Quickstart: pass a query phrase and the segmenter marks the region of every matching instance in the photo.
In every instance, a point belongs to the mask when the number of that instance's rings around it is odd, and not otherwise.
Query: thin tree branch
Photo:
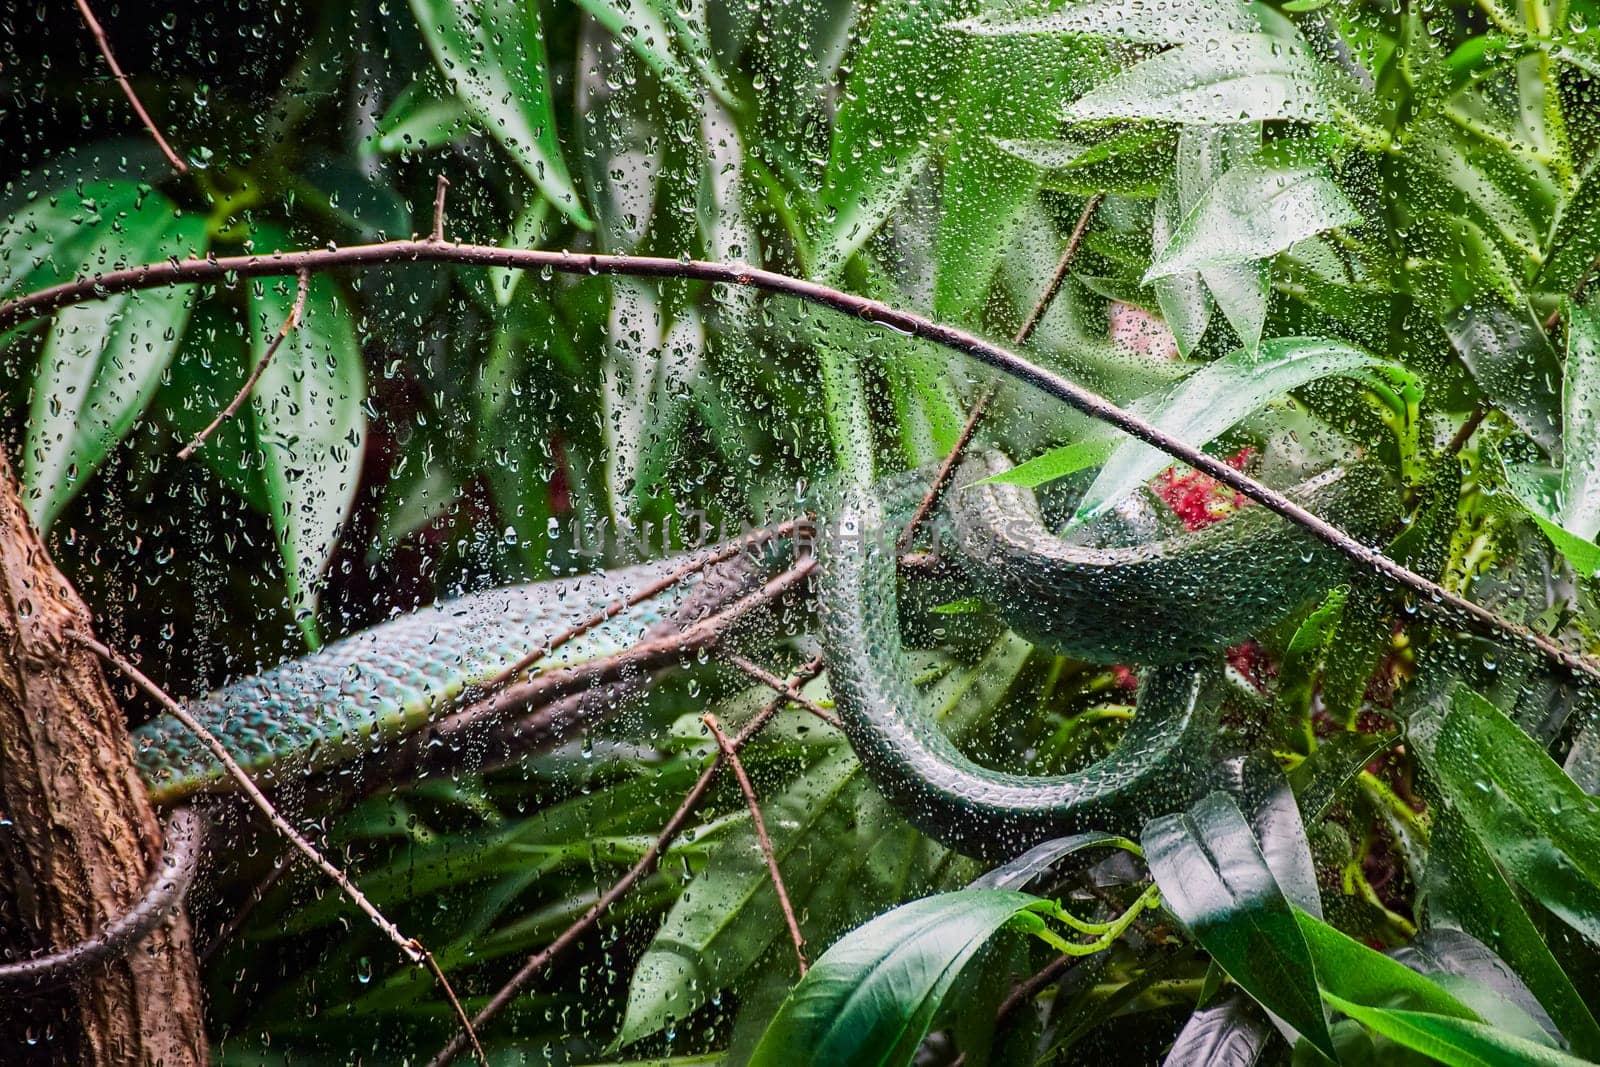
[[[774,849],[760,810],[759,799],[738,755],[713,714],[708,713],[702,716],[702,720],[711,732],[725,760],[733,771],[744,796],[795,951],[799,972],[803,979],[809,968],[804,953],[804,941],[778,865]]]
[[[724,757],[720,750],[687,793],[683,801],[639,860],[588,909],[547,946],[529,959],[471,1020],[475,1027],[482,1028],[510,1003],[528,983],[575,943],[642,878],[655,870],[661,856],[685,825],[708,791]],[[733,739],[732,745],[737,750],[760,732],[788,699],[780,694],[767,704]],[[428,1067],[447,1067],[464,1048],[464,1038],[458,1034],[430,1062]],[[817,676],[823,668],[823,658],[818,656],[801,668],[793,680],[797,687]]]
[[[821,707],[801,692],[791,680],[781,678],[740,654],[732,651],[722,653],[720,658],[742,671],[758,682],[784,695],[789,701],[835,729],[843,731],[843,725],[839,718]]]
[[[420,965],[423,961],[412,939],[406,936],[376,908],[343,872],[329,861],[286,820],[219,740],[179,703],[129,661],[97,640],[74,631],[73,637],[134,682],[191,732],[223,766],[240,788],[268,820],[277,832],[323,872],[397,946],[410,962]]]
[[[997,391],[996,386],[991,384],[978,398],[954,444],[939,468],[934,480],[900,536],[897,545],[901,554],[909,550],[920,527],[942,498],[954,473]],[[1028,341],[1064,283],[1094,214],[1104,198],[1104,194],[1096,194],[1090,197],[1073,230],[1052,276],[1024,322],[1013,337],[1013,344],[1020,346]]]
[[[167,819],[164,851],[139,899],[91,936],[73,946],[41,957],[0,965],[0,987],[23,987],[32,993],[57,987],[104,960],[119,955],[143,939],[179,907],[193,881],[205,836],[205,817],[190,806],[176,808]]]
[[[228,418],[232,418],[251,394],[281,345],[290,333],[301,324],[309,288],[310,270],[303,270],[298,273],[297,295],[290,311],[254,369],[230,403],[187,445],[176,454],[180,460],[188,460]]]
[[[1443,455],[1454,456],[1459,454],[1485,419],[1489,410],[1487,404],[1480,402],[1472,410],[1445,447]]]
[[[432,954],[418,941],[413,941],[414,946],[422,955],[425,964],[443,990],[468,1040],[481,1067],[489,1067],[489,1062],[472,1022],[443,971]]]
[[[433,224],[430,239],[433,243],[444,243],[444,227],[446,196],[450,183],[445,175],[441,174],[437,177],[433,216]]]
[[[435,262],[519,268],[535,272],[687,279],[752,288],[793,297],[967,355],[1155,448],[1280,515],[1347,558],[1415,594],[1421,607],[1446,613],[1468,630],[1492,637],[1506,637],[1538,651],[1572,675],[1600,683],[1600,665],[1510,621],[1391,560],[1275,490],[1093,392],[1009,350],[963,330],[832,287],[748,265],[654,257],[517,249],[408,240],[282,253],[165,261],[121,269],[52,287],[0,304],[0,330],[66,305],[134,290],[239,277],[285,275],[310,270]]]
[[[103,28],[89,7],[86,0],[76,0],[77,6],[86,25],[94,37],[107,65],[139,118],[173,169],[181,174],[187,174],[189,168],[170,146],[135,92],[128,77],[122,70],[115,57]]]

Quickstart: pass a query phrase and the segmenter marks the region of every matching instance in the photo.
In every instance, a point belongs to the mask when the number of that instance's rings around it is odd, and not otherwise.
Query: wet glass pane
[[[13,3],[0,6],[0,377],[5,392],[0,522],[0,1061],[73,1063],[1050,1064],[1576,1063],[1600,1058],[1600,300],[1600,34],[1595,0],[1381,3],[1352,0],[369,0]]]

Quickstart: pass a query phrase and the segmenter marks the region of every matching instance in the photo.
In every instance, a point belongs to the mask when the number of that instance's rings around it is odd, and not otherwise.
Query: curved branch
[[[1574,676],[1600,683],[1600,664],[1499,616],[1392,560],[1269,487],[1095,393],[1003,347],[968,332],[889,305],[814,282],[747,265],[670,258],[528,250],[416,240],[400,240],[373,244],[283,253],[165,261],[111,271],[89,279],[54,286],[0,305],[0,332],[24,320],[73,304],[124,292],[172,285],[355,267],[429,262],[517,268],[535,272],[686,279],[758,289],[825,307],[968,356],[1060,400],[1081,413],[1112,426],[1211,477],[1298,526],[1342,555],[1416,595],[1421,606],[1443,611],[1470,630],[1492,637],[1505,637],[1535,649]]]
[[[121,955],[165,921],[181,903],[193,881],[206,831],[206,819],[194,808],[185,806],[172,811],[165,829],[165,850],[140,899],[98,932],[75,945],[46,955],[0,966],[0,988],[19,988],[27,992],[41,992],[63,985],[98,963]]]

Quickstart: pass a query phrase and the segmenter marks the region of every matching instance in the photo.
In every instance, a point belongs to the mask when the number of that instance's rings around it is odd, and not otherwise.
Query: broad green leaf
[[[1600,799],[1584,795],[1539,745],[1482,696],[1464,688],[1457,691],[1447,713],[1412,724],[1416,747],[1443,790],[1487,850],[1522,889],[1591,941],[1600,944]]]
[[[1143,44],[1207,44],[1225,36],[1250,33],[1260,28],[1247,7],[1234,0],[1193,0],[1180,5],[1145,0],[1069,0],[1065,3],[1043,3],[1031,0],[1021,3],[1005,3],[992,6],[979,15],[956,24],[959,29],[978,36],[1007,37],[1052,34],[1082,35]]]
[[[1585,168],[1578,185],[1561,204],[1555,215],[1539,280],[1540,287],[1549,292],[1562,295],[1570,294],[1600,256],[1600,156],[1595,156]]]
[[[617,1044],[626,1046],[693,1012],[754,963],[781,932],[783,920],[754,831],[746,827],[713,852],[706,867],[685,890],[657,932],[631,978],[625,1016]],[[763,818],[770,826],[784,828],[773,835],[774,852],[790,894],[803,897],[835,858],[825,844],[842,832],[849,804],[840,805],[841,798],[854,797],[862,787],[857,760],[843,746],[812,767],[786,789],[763,801]]]
[[[1044,842],[1019,856],[986,873],[971,883],[970,888],[1003,889],[1023,890],[1031,880],[1048,869],[1063,857],[1094,847],[1113,847],[1135,853],[1139,849],[1131,840],[1115,835],[1097,831],[1090,831]]]
[[[312,275],[301,325],[289,333],[257,382],[249,404],[256,441],[261,449],[270,516],[284,565],[290,600],[297,621],[312,647],[318,642],[315,611],[323,573],[358,485],[366,433],[366,392],[365,369],[349,306],[328,275]],[[249,321],[253,360],[260,361],[294,305],[297,285],[293,279],[263,279],[249,282]],[[292,247],[284,233],[261,229],[256,232],[257,248]]]
[[[516,249],[536,248],[541,244],[548,226],[550,202],[541,197],[524,206],[512,223],[501,246]],[[487,270],[491,291],[497,304],[502,307],[511,303],[523,272],[521,268],[492,267]]]
[[[1137,127],[1113,133],[1098,141],[1034,140],[996,137],[995,142],[1005,153],[1043,169],[1043,187],[1086,196],[1098,193],[1143,198],[1158,196],[1173,171],[1172,132],[1162,127]]]
[[[801,1065],[910,1065],[934,1015],[962,970],[1004,926],[1042,902],[1026,894],[994,889],[966,889],[913,902],[872,920],[833,945],[816,963],[786,999],[751,1057],[751,1067],[797,1067]]]
[[[1402,1046],[1420,1052],[1438,1062],[1456,1067],[1491,1067],[1498,1064],[1517,1064],[1532,1067],[1577,1067],[1588,1062],[1478,1022],[1437,1014],[1364,1005],[1348,1001],[1331,994],[1324,994],[1329,1005]]]
[[[1230,35],[1204,44],[1181,45],[1146,60],[1079,98],[1066,112],[1070,122],[1117,118],[1158,120],[1186,124],[1231,124],[1253,120],[1290,120],[1318,123],[1331,121],[1333,115],[1323,96],[1313,61],[1300,51],[1266,34]]]
[[[1423,889],[1429,920],[1435,927],[1448,922],[1475,936],[1515,970],[1576,1051],[1592,1058],[1600,1055],[1600,1025],[1553,954],[1543,936],[1499,866],[1492,859],[1457,811],[1446,809],[1435,816]]]
[[[182,444],[191,441],[229,404],[253,368],[246,333],[234,308],[215,299],[201,301],[195,309],[166,379],[154,399],[152,410],[165,416]],[[241,413],[221,424],[190,462],[203,462],[224,484],[263,515],[269,512],[261,471],[260,452],[253,438],[253,421]]]
[[[1206,268],[1199,272],[1220,312],[1234,330],[1245,350],[1254,353],[1260,344],[1266,319],[1271,291],[1270,264],[1264,261]]]
[[[667,86],[693,104],[698,102],[695,84],[700,79],[675,47],[676,33],[668,21],[683,25],[682,18],[676,11],[676,3],[657,0],[573,0],[637,55]],[[702,47],[698,53],[701,74],[713,73],[708,51]],[[714,81],[720,91],[720,78]]]
[[[1213,1003],[1195,1011],[1188,1019],[1162,1063],[1162,1067],[1250,1067],[1263,1061],[1275,1034],[1271,1023],[1252,999],[1236,990],[1220,995]]]
[[[1102,465],[1115,449],[1116,443],[1112,434],[1106,433],[1056,448],[998,474],[982,480],[982,483],[1012,484],[1033,488],[1075,473]]]
[[[44,531],[134,425],[155,392],[176,351],[189,316],[192,285],[113,295],[68,307],[56,314],[34,374],[22,473],[27,509],[34,523]],[[86,186],[81,196],[64,194],[38,204],[9,225],[0,241],[7,288],[34,287],[130,265],[203,254],[208,239],[203,217],[182,214],[172,201],[134,182],[105,182]],[[78,233],[64,232],[63,224],[74,226]]]
[[[1361,217],[1322,165],[1278,167],[1260,163],[1249,163],[1231,168],[1215,182],[1181,224],[1145,274],[1145,281],[1199,270],[1270,257],[1311,236],[1334,227],[1359,223]]]
[[[1257,752],[1225,760],[1213,776],[1213,784],[1231,795],[1246,818],[1275,882],[1291,904],[1317,917],[1322,918],[1321,898],[1309,844],[1295,796],[1278,764],[1263,753]]]
[[[1163,277],[1153,281],[1152,285],[1164,320],[1173,334],[1181,355],[1190,358],[1204,337],[1213,309],[1212,296],[1202,277],[1197,273]],[[1151,233],[1152,247],[1167,248],[1182,219],[1182,210],[1179,203],[1179,184],[1174,180],[1155,203]]]
[[[935,315],[944,321],[976,321],[997,265],[1026,206],[1038,188],[1044,168],[1016,153],[994,150],[995,138],[1035,138],[1055,132],[1061,108],[1102,68],[1111,69],[1099,49],[1056,42],[994,40],[977,42],[969,51],[960,104],[956,107],[954,136],[946,160],[936,234]]]
[[[975,6],[975,0],[884,0],[873,12],[871,24],[851,70],[837,114],[820,198],[824,213],[813,241],[812,276],[830,278],[878,229],[903,196],[945,126],[968,39],[945,25]]]
[[[1147,421],[1191,445],[1202,446],[1268,402],[1310,382],[1331,376],[1360,377],[1379,369],[1405,373],[1369,352],[1332,339],[1289,337],[1263,341],[1255,355],[1241,349],[1195,372],[1153,404]],[[1170,457],[1141,442],[1124,441],[1109,458],[1078,507],[1075,521],[1086,521],[1105,513],[1126,495],[1170,464]]]
[[[1555,517],[1561,510],[1561,485],[1565,470],[1555,470],[1542,465],[1505,463],[1502,467],[1511,494],[1550,542],[1579,575],[1587,577],[1600,573],[1600,546],[1592,540],[1580,537],[1562,526]]]
[[[379,153],[392,154],[432,151],[451,143],[468,131],[470,119],[460,100],[447,91],[440,93],[430,77],[419,79],[398,95],[376,124],[374,147]]]
[[[1591,543],[1600,531],[1600,311],[1593,300],[1581,304],[1569,302],[1566,311],[1566,357],[1562,381],[1563,433],[1560,527]]]
[[[440,69],[484,129],[503,146],[552,203],[580,228],[590,229],[593,223],[582,207],[565,162],[558,137],[539,4],[505,0],[410,0],[414,19]]]
[[[1296,912],[1277,884],[1238,806],[1225,793],[1213,792],[1184,814],[1166,815],[1147,824],[1141,837],[1147,860],[1165,906],[1242,988],[1328,1056],[1334,1057],[1332,1040],[1318,993],[1317,972],[1296,920]]]
[[[1297,909],[1294,916],[1314,961],[1323,996],[1330,994],[1354,1003],[1396,1005],[1469,1020],[1475,1019],[1474,1013],[1439,985],[1388,956],[1372,949],[1325,922]]]
[[[1152,248],[1166,248],[1184,221],[1204,201],[1213,187],[1231,170],[1254,158],[1260,147],[1261,133],[1258,122],[1223,126],[1185,127],[1179,136],[1172,198],[1165,213],[1159,213],[1152,229]],[[1207,296],[1205,320],[1209,320],[1210,301],[1214,301],[1246,350],[1254,352],[1259,344],[1266,317],[1271,289],[1270,266],[1263,261],[1206,267],[1197,274]],[[1195,275],[1175,275],[1174,281],[1193,282]],[[1198,346],[1200,334],[1194,335],[1193,344]]]

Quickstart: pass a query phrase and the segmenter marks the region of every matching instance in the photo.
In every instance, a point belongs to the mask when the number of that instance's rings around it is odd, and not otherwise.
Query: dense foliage
[[[1583,296],[1600,248],[1600,16],[1592,0],[1364,3],[1342,0],[786,0],[420,0],[300,6],[262,2],[100,11],[141,96],[191,168],[175,175],[138,127],[69,5],[19,4],[7,13],[0,299],[127,264],[426,236],[443,173],[449,239],[757,263],[1005,339],[1028,318],[1086,207],[1087,233],[1026,349],[1031,357],[1274,484],[1338,455],[1374,456],[1405,493],[1407,516],[1384,550],[1409,567],[1579,652],[1600,644],[1600,300]],[[728,774],[652,874],[481,1035],[496,1062],[967,1062],[1561,1063],[1600,1055],[1600,700],[1525,647],[1465,635],[1399,591],[1358,572],[1230,653],[1216,791],[1124,838],[1070,838],[990,872],[912,829],[869,784],[843,735],[789,709],[745,753],[814,968],[802,981],[753,824]],[[303,312],[244,406],[188,463],[174,456],[235,393],[296,305],[294,277],[120,293],[14,328],[4,337],[7,432],[36,522],[98,613],[98,628],[177,693],[192,693],[440,596],[625,558],[632,527],[660,554],[682,543],[687,515],[726,525],[825,507],[829,489],[945,456],[990,375],[931,346],[846,316],[704,284],[409,264],[311,275]],[[708,664],[665,682],[585,737],[496,774],[425,781],[300,819],[404,929],[423,938],[473,1009],[637,859],[715,751],[700,714],[740,724],[771,694]],[[224,1062],[328,1063],[427,1057],[457,1029],[440,991],[307,870],[274,885],[207,963],[210,1027]],[[1130,674],[1045,653],[961,599],[923,658],[926,706],[983,763],[1039,774],[1103,755],[1132,714]],[[1225,519],[1243,500],[1024,387],[1003,383],[981,433],[1020,462],[1008,480],[1068,493],[1080,523],[1143,495],[1190,529]],[[215,858],[191,905],[202,947],[217,938],[274,864],[282,844],[265,835]],[[802,610],[770,619],[746,648],[777,672],[810,659],[816,644]],[[1011,990],[1065,950],[1071,963],[1013,1006]]]

